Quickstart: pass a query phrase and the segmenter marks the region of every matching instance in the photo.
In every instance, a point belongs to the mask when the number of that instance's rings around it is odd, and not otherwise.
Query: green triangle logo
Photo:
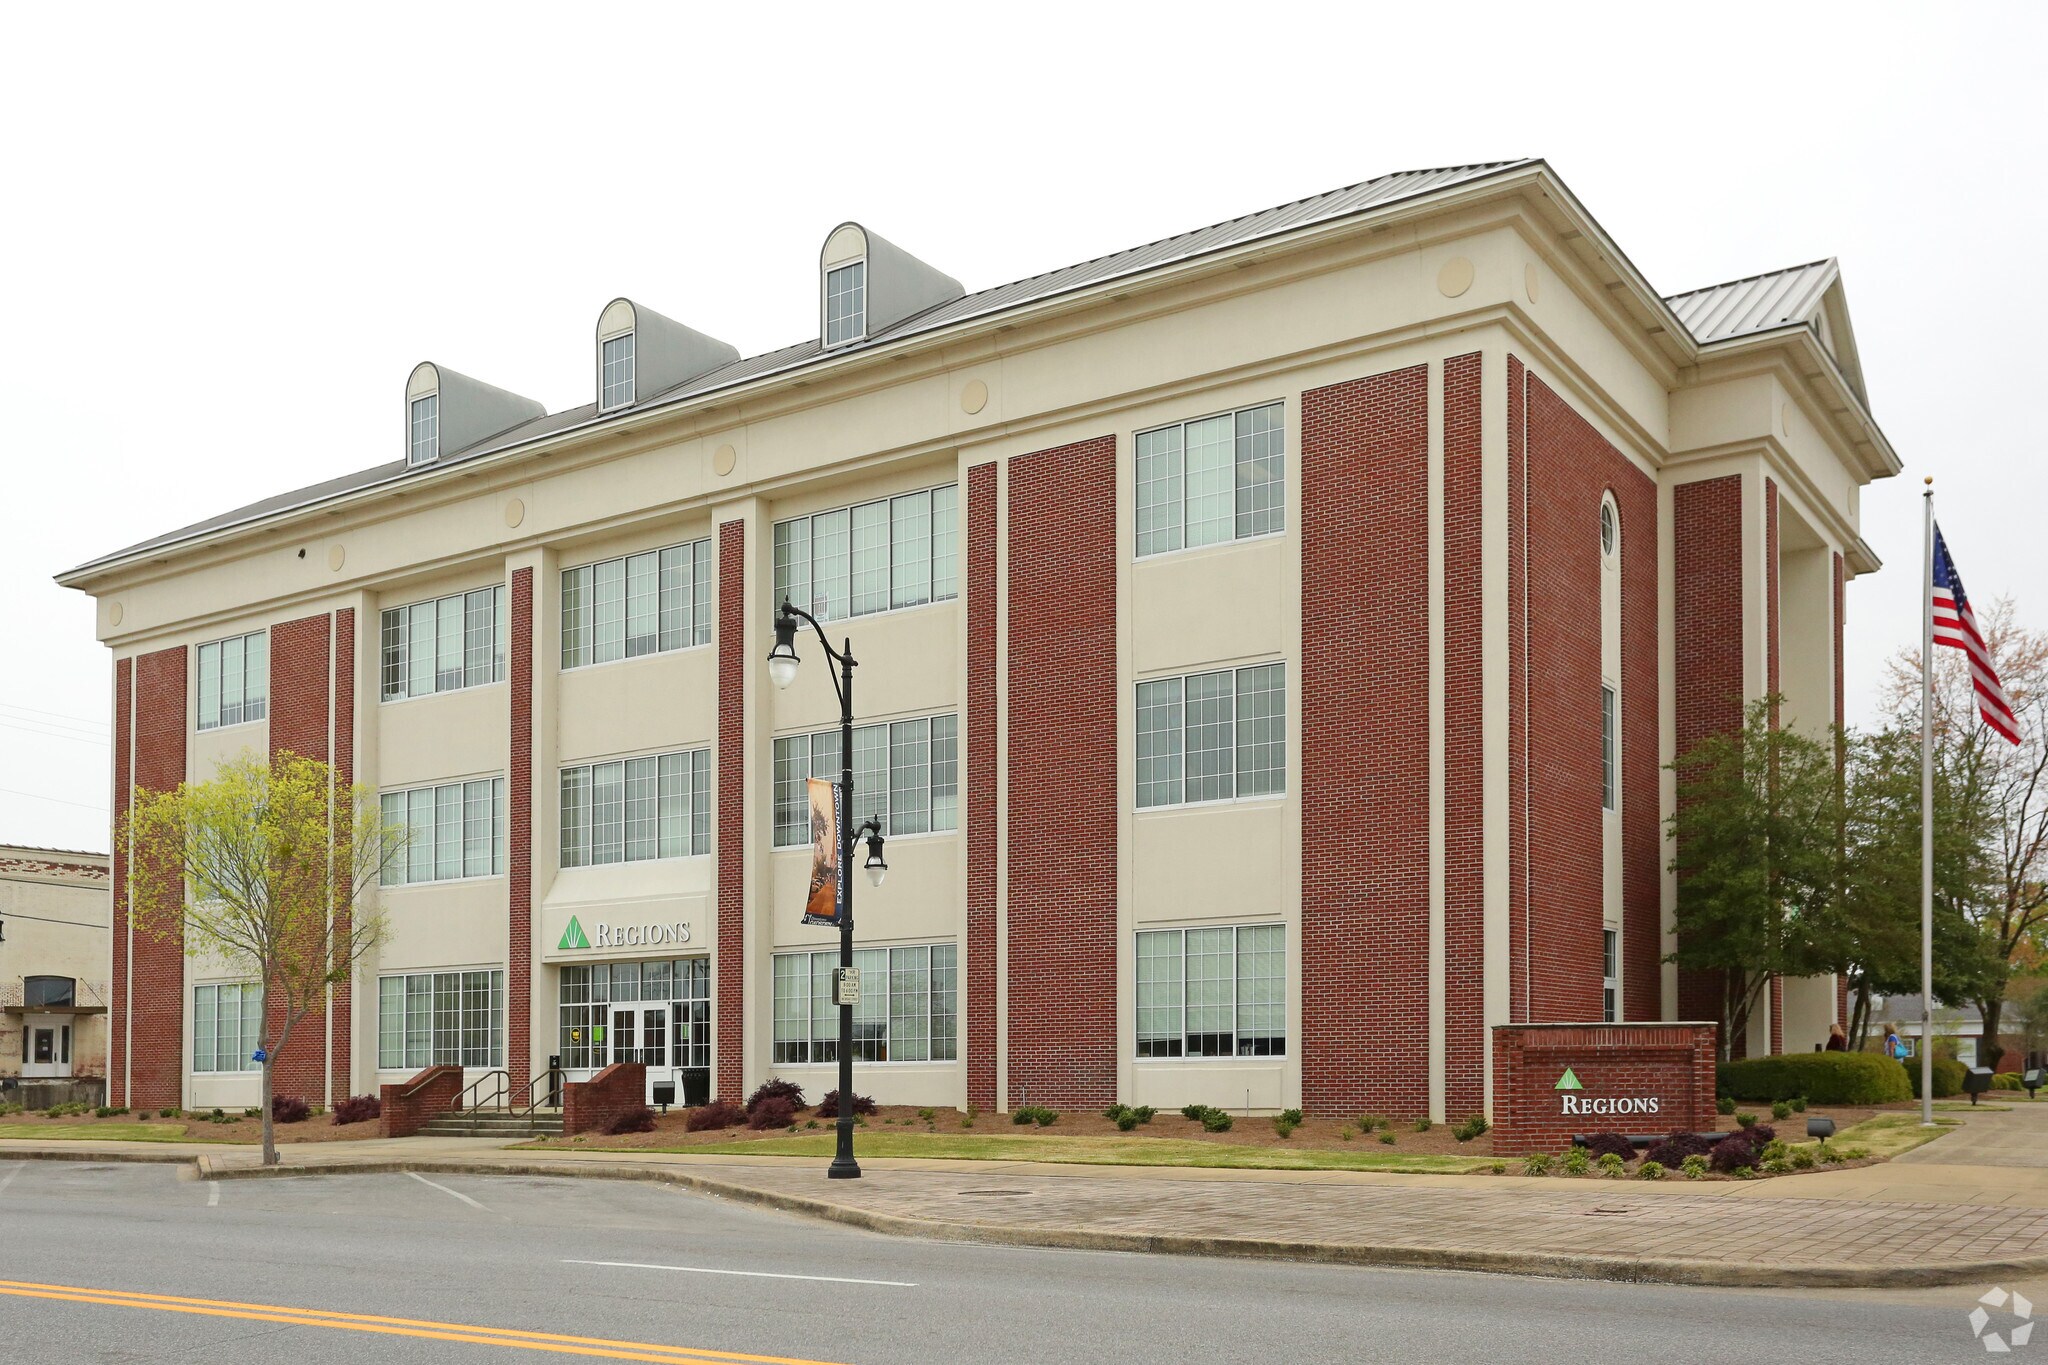
[[[1579,1090],[1583,1088],[1580,1082],[1572,1069],[1568,1067],[1556,1083],[1553,1089],[1560,1090]]]
[[[558,945],[558,950],[587,949],[590,945],[577,918],[572,914]]]

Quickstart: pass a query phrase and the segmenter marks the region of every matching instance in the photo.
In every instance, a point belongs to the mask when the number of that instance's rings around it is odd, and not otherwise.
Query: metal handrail
[[[498,1107],[503,1107],[509,1082],[509,1073],[501,1068],[487,1072],[460,1093],[454,1108],[455,1112],[467,1115],[482,1110],[488,1102],[499,1101]],[[488,1097],[481,1093],[484,1086],[495,1082],[496,1087]],[[467,1102],[473,1093],[478,1096],[473,1102]]]
[[[557,1068],[549,1067],[539,1072],[523,1086],[513,1092],[506,1098],[505,1107],[511,1111],[523,1095],[529,1101],[524,1108],[516,1111],[518,1117],[530,1117],[543,1106],[544,1101],[554,1096],[558,1089],[562,1073]],[[545,1084],[547,1089],[539,1089]]]

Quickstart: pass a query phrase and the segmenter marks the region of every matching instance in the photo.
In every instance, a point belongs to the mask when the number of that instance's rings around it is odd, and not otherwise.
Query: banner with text
[[[839,784],[826,779],[810,778],[807,782],[810,839],[812,851],[811,875],[802,923],[832,927],[839,926],[846,911],[839,865],[841,805]]]

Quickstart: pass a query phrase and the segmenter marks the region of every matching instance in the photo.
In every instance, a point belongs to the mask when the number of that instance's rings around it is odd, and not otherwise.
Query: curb
[[[196,1159],[189,1154],[174,1153],[77,1151],[73,1150],[39,1150],[10,1153],[0,1146],[0,1160],[9,1159],[30,1161],[161,1164],[188,1164]]]
[[[1852,1265],[1810,1266],[1491,1251],[1448,1247],[1415,1247],[1110,1232],[1070,1227],[1003,1227],[877,1213],[816,1198],[772,1192],[674,1169],[533,1162],[479,1164],[431,1160],[383,1160],[323,1166],[219,1167],[212,1156],[196,1158],[202,1180],[406,1172],[631,1180],[673,1185],[704,1194],[889,1235],[992,1245],[1292,1261],[1378,1268],[1443,1269],[1541,1277],[1738,1288],[1925,1288],[2048,1273],[2048,1256],[1975,1261],[1947,1261],[1937,1265]]]

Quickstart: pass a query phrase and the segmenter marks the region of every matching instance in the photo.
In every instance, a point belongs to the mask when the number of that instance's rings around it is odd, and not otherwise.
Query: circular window
[[[1600,509],[1600,541],[1603,555],[1611,555],[1615,548],[1616,528],[1614,508],[1610,503],[1603,502]]]

